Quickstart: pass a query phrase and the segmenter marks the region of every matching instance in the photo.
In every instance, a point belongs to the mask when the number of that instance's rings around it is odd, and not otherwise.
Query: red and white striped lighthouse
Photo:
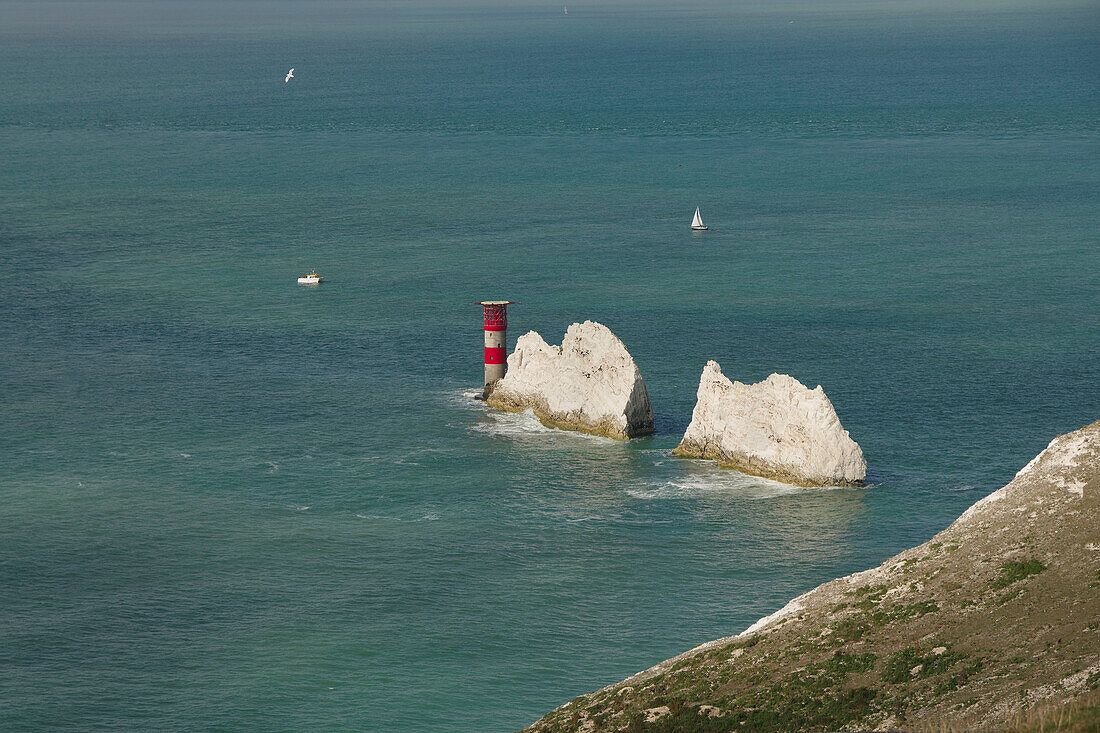
[[[482,301],[477,303],[483,307],[484,349],[484,383],[486,390],[495,382],[504,377],[506,366],[506,345],[507,307],[512,301]]]

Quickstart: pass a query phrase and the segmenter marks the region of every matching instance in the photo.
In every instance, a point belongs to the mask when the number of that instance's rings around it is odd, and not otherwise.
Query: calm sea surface
[[[965,13],[934,2],[609,2],[476,4],[288,1],[0,2],[0,729],[510,731],[566,700],[712,638],[737,632],[821,581],[869,567],[939,531],[976,499],[1002,485],[1053,437],[1100,417],[1100,11],[1094,3],[973,2]],[[571,321],[598,319],[622,337],[644,373],[656,412],[657,436],[625,443],[547,429],[528,416],[489,412],[469,399],[481,378],[480,298],[512,298],[510,342],[530,328],[557,342]],[[780,371],[824,388],[870,462],[863,490],[799,490],[669,455],[690,418],[700,371],[709,358],[742,382]],[[327,278],[319,288],[297,287],[294,276],[315,267]],[[698,204],[711,231],[693,235],[687,226]]]

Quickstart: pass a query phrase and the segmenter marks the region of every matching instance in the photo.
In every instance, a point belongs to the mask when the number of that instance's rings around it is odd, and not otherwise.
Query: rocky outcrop
[[[508,367],[505,377],[491,385],[486,396],[488,405],[510,410],[530,409],[543,421],[559,426],[617,438],[629,438],[653,432],[653,413],[643,377],[623,343],[604,325],[591,321],[571,324],[560,346],[549,345],[534,330],[520,337],[513,352],[507,359]]]
[[[802,486],[859,485],[866,476],[866,462],[859,446],[842,426],[832,404],[820,386],[810,390],[793,377],[774,373],[762,382],[750,385],[729,381],[716,361],[709,361],[703,370],[691,421],[681,442],[674,451],[677,455],[716,459],[719,463],[748,473]]]
[[[703,644],[618,683],[568,702],[533,725],[531,730],[546,733],[586,730],[595,722],[606,731],[642,730],[658,704],[671,712],[661,720],[661,731],[733,730],[774,731],[837,730],[1095,730],[1069,725],[1083,716],[1095,725],[1100,679],[1100,429],[1099,421],[1055,439],[1005,486],[975,503],[947,528],[923,544],[900,553],[875,568],[830,581],[798,597],[739,634]]]

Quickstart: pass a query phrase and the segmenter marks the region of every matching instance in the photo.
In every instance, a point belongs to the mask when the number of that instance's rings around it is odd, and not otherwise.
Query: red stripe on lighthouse
[[[505,347],[485,347],[485,364],[502,364],[506,362]]]

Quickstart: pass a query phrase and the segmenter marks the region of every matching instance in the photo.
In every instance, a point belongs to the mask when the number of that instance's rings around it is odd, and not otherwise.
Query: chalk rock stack
[[[561,346],[548,345],[537,332],[532,331],[518,338],[514,352],[507,359],[508,367],[505,377],[491,385],[486,396],[488,405],[515,411],[530,409],[543,421],[564,427],[616,438],[629,438],[653,432],[653,413],[643,377],[623,343],[604,325],[591,321],[569,325]]]
[[[802,486],[859,485],[866,476],[866,463],[861,449],[842,426],[832,404],[820,386],[812,391],[791,376],[773,373],[764,381],[750,385],[730,381],[722,372],[718,363],[712,360],[703,369],[691,422],[674,453],[685,456],[716,459],[720,463],[748,473]]]

